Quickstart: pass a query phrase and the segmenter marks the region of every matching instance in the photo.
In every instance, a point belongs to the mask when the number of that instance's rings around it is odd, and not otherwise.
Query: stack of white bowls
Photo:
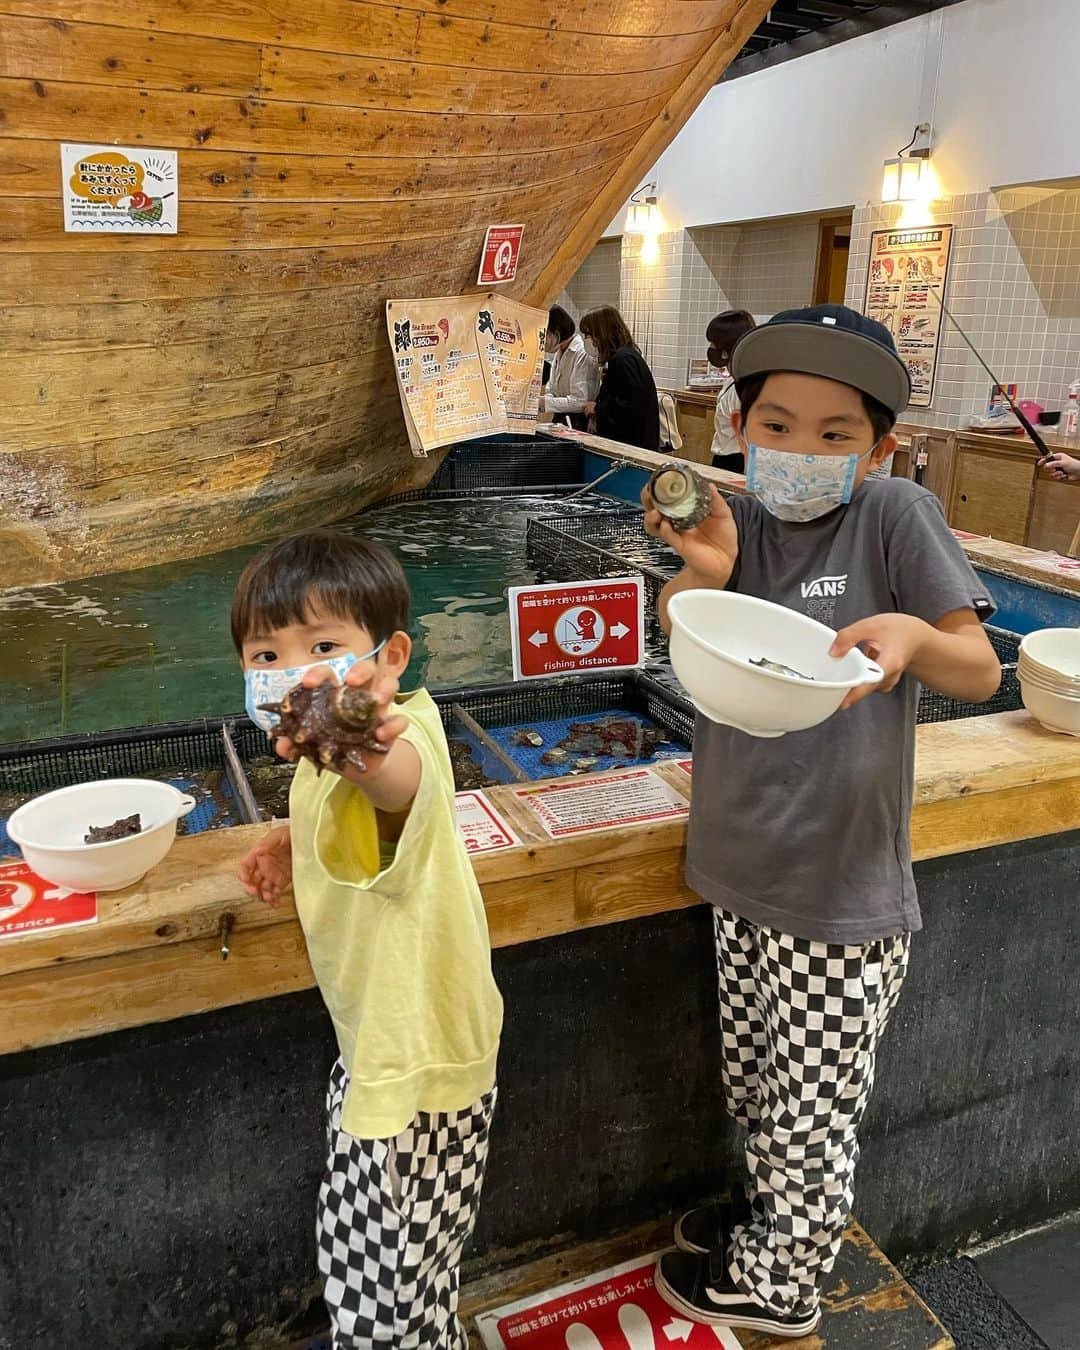
[[[1030,633],[1020,642],[1018,672],[1024,705],[1043,726],[1053,731],[1080,736],[1080,628],[1050,628]]]

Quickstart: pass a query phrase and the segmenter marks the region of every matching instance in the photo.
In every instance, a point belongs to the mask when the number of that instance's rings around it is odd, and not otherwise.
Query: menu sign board
[[[483,343],[506,419],[507,431],[534,435],[542,381],[547,312],[493,293],[486,298],[477,315],[478,336]]]
[[[410,445],[415,455],[426,456],[433,448],[510,430],[530,434],[536,429],[547,313],[490,293],[459,297],[389,300],[386,309],[387,327]]]
[[[912,382],[911,407],[929,407],[932,403],[940,334],[944,317],[940,302],[944,300],[954,227],[950,223],[912,230],[884,230],[872,232],[864,314],[886,325],[892,334],[899,354],[909,369]]]

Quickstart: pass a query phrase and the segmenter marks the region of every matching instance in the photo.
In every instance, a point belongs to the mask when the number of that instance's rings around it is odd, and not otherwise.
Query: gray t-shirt
[[[756,738],[698,716],[696,727],[686,873],[688,885],[707,901],[755,923],[808,939],[858,945],[921,927],[909,843],[918,683],[906,675],[891,694],[877,694],[809,729],[773,739]],[[878,613],[901,612],[934,624],[947,613],[968,606],[986,618],[994,607],[948,527],[936,497],[911,481],[898,479],[864,482],[850,504],[810,523],[790,524],[775,519],[752,497],[729,499],[739,532],[739,559],[729,588],[785,605],[838,629]]]

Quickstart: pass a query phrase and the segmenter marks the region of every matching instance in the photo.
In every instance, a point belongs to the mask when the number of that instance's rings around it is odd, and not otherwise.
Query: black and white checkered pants
[[[495,1089],[470,1107],[454,1115],[421,1113],[401,1134],[391,1139],[359,1140],[341,1129],[340,1120],[349,1075],[339,1059],[332,1070],[327,1097],[329,1157],[318,1203],[317,1224],[318,1266],[324,1281],[324,1297],[330,1315],[334,1350],[365,1350],[369,1347],[393,1347],[397,1350],[466,1350],[467,1340],[457,1317],[460,1260],[476,1221],[487,1157],[489,1130],[496,1097]]]
[[[821,1280],[833,1267],[852,1206],[854,1174],[859,1153],[856,1133],[873,1086],[876,1048],[898,999],[908,963],[910,934],[854,946],[814,942],[755,925],[717,908],[715,916],[723,1055],[722,1071],[726,1108],[747,1130],[746,1157],[757,1218],[733,1233],[729,1270],[737,1286],[780,1314],[809,1314],[816,1308]]]

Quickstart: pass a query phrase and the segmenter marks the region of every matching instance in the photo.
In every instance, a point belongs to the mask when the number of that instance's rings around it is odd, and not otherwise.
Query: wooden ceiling
[[[960,0],[895,0],[891,3],[878,3],[874,0],[781,0],[770,8],[762,22],[749,38],[723,78],[729,80],[930,12],[955,4]]]

